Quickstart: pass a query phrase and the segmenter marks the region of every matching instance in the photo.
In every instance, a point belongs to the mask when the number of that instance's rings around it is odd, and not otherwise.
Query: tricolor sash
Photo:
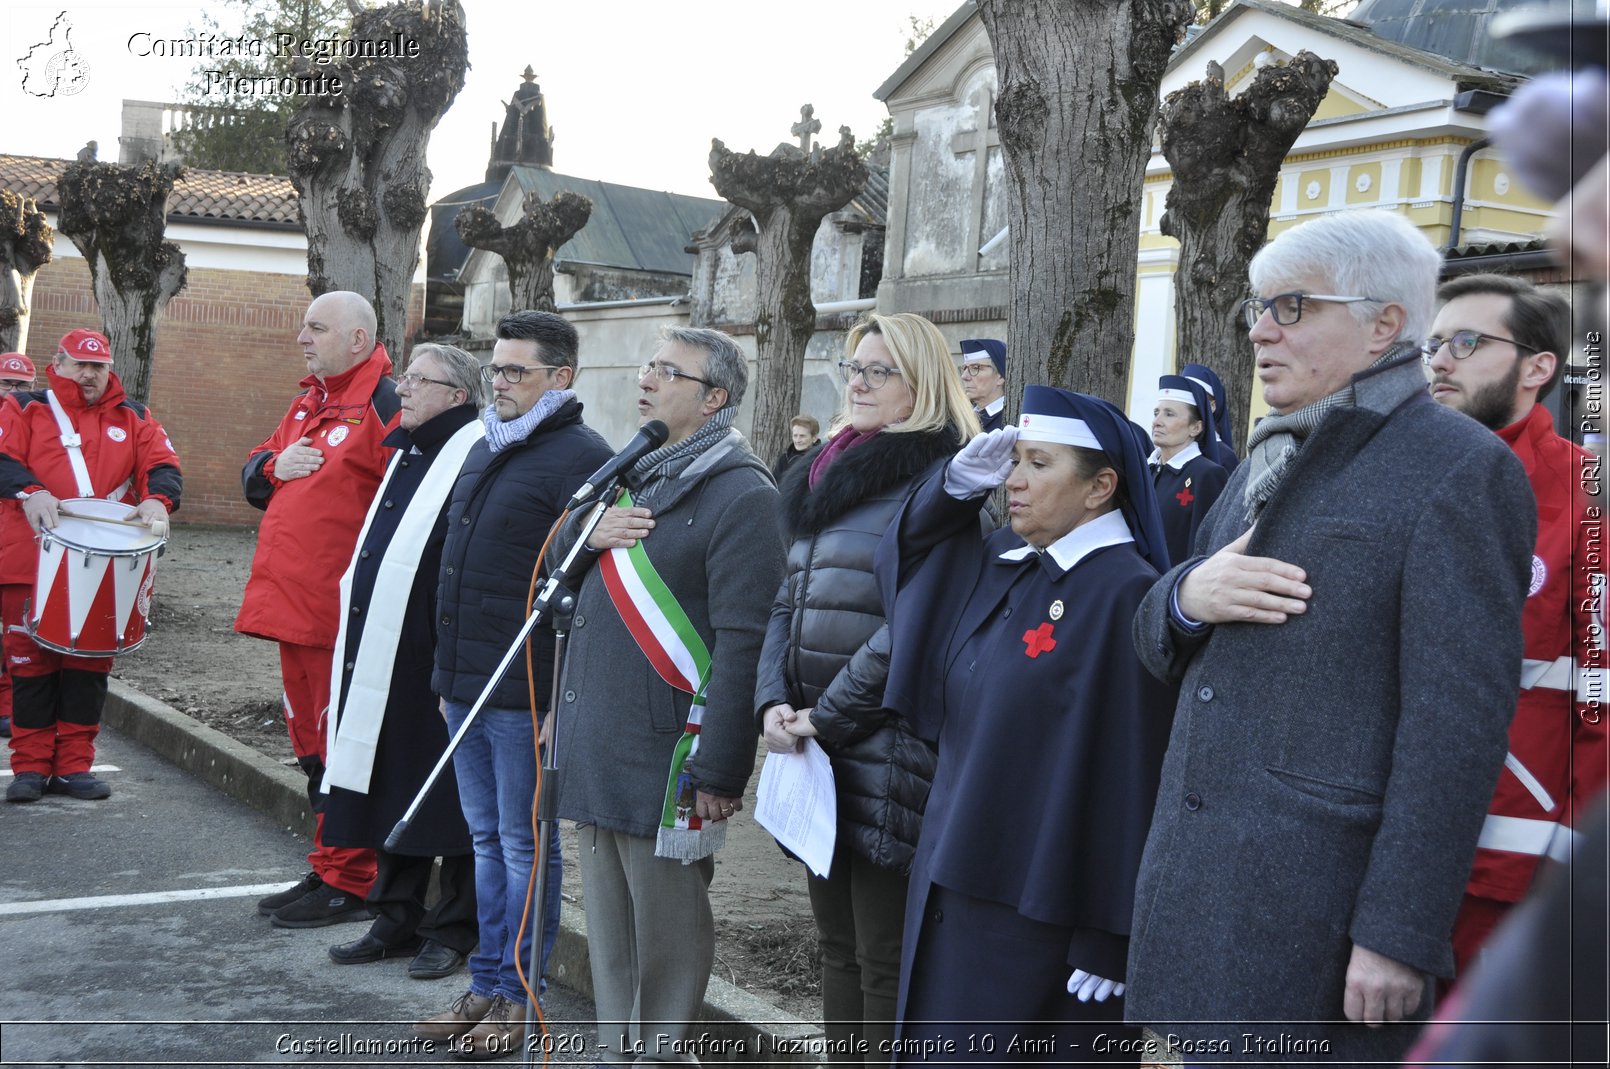
[[[724,845],[725,822],[705,823],[695,813],[696,790],[685,767],[697,752],[711,664],[709,650],[665,581],[658,575],[640,540],[629,549],[614,549],[600,556],[599,568],[611,601],[641,651],[662,680],[676,690],[693,695],[684,731],[674,749],[656,843],[656,855],[691,862],[710,855]],[[623,508],[632,508],[631,494],[623,489],[616,505]]]

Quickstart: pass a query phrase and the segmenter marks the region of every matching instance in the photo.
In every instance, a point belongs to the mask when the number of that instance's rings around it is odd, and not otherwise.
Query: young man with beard
[[[1438,291],[1443,304],[1424,347],[1434,400],[1465,413],[1498,434],[1522,461],[1537,499],[1538,534],[1523,621],[1525,647],[1520,696],[1509,732],[1509,752],[1480,836],[1474,868],[1455,924],[1453,940],[1458,971],[1463,974],[1500,920],[1528,890],[1542,857],[1568,858],[1573,838],[1574,808],[1592,798],[1606,778],[1605,729],[1600,710],[1606,694],[1601,612],[1592,611],[1602,591],[1602,517],[1584,489],[1584,476],[1596,479],[1598,459],[1556,433],[1550,411],[1541,404],[1561,377],[1572,315],[1564,298],[1519,279],[1495,275],[1472,275],[1450,281]]]

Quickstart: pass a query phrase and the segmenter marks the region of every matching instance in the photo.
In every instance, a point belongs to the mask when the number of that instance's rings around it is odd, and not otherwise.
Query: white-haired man
[[[1138,885],[1129,969],[1128,1018],[1182,1038],[1175,1052],[1196,1060],[1260,1060],[1316,1052],[1339,1062],[1397,1061],[1413,1036],[1413,1021],[1429,1012],[1428,978],[1453,973],[1449,934],[1505,748],[1521,667],[1521,616],[1535,531],[1529,486],[1514,454],[1482,427],[1430,401],[1417,346],[1429,326],[1440,257],[1423,235],[1398,215],[1372,211],[1328,217],[1282,232],[1251,263],[1252,297],[1243,303],[1264,398],[1272,410],[1200,531],[1195,548],[1212,552],[1174,566],[1151,590],[1135,620],[1137,651],[1159,677],[1183,685]]]

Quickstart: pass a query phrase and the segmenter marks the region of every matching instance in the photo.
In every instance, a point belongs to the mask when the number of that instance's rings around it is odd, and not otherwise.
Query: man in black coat
[[[449,739],[429,684],[436,646],[437,582],[446,530],[447,498],[469,450],[483,435],[477,408],[484,391],[477,360],[455,346],[421,345],[413,351],[407,373],[399,377],[400,425],[383,442],[396,451],[370,508],[351,563],[341,583],[341,628],[332,678],[333,709],[328,721],[323,840],[330,845],[376,850],[377,876],[367,900],[378,916],[362,938],[329,948],[337,964],[359,964],[418,951],[408,971],[416,979],[434,979],[457,971],[478,941],[470,842],[451,769],[439,780],[394,852],[383,848],[384,841],[423,783]],[[428,912],[424,903],[435,856],[442,856],[440,898]]]
[[[527,594],[545,540],[568,499],[613,452],[602,438],[581,422],[582,408],[571,386],[577,367],[578,334],[564,319],[552,313],[522,310],[499,321],[491,364],[483,370],[493,386],[494,402],[481,416],[487,436],[473,447],[452,491],[438,596],[436,657],[432,688],[441,699],[449,730],[458,731],[524,623],[528,610]],[[541,628],[531,638],[535,680],[528,680],[525,657],[517,656],[470,727],[454,757],[461,803],[474,845],[480,942],[470,959],[471,985],[446,1011],[415,1026],[422,1037],[456,1040],[461,1056],[479,1059],[513,1054],[521,1027],[519,1009],[527,1000],[514,962],[527,966],[533,932],[541,930],[544,966],[558,928],[560,873],[557,836],[549,843],[547,900],[531,906],[524,939],[518,939],[535,853],[532,807],[539,772],[537,714],[548,712],[553,668],[552,632]]]

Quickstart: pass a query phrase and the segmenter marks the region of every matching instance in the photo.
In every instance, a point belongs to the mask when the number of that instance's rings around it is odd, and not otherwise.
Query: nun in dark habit
[[[1215,442],[1207,393],[1199,382],[1182,376],[1162,375],[1151,427],[1151,443],[1156,447],[1147,459],[1153,473],[1153,484],[1170,560],[1177,563],[1188,559],[1196,531],[1228,481],[1228,472],[1212,458]]]
[[[1130,635],[1135,609],[1168,562],[1145,458],[1146,434],[1109,403],[1065,390],[1026,386],[1020,424],[978,437],[916,491],[880,545],[877,574],[890,614],[890,684],[884,700],[937,743],[940,755],[909,881],[895,1062],[925,1065],[982,1062],[1136,1061],[1140,1033],[1123,1027],[1122,993],[1135,878],[1153,807],[1177,692],[1150,677],[1135,656]],[[1005,481],[1011,526],[983,537],[976,517],[986,494]]]
[[[1227,391],[1218,375],[1206,365],[1189,362],[1181,368],[1180,375],[1191,379],[1201,385],[1208,395],[1211,411],[1208,417],[1212,424],[1214,448],[1207,453],[1228,472],[1233,472],[1240,459],[1236,451],[1231,425]]]

